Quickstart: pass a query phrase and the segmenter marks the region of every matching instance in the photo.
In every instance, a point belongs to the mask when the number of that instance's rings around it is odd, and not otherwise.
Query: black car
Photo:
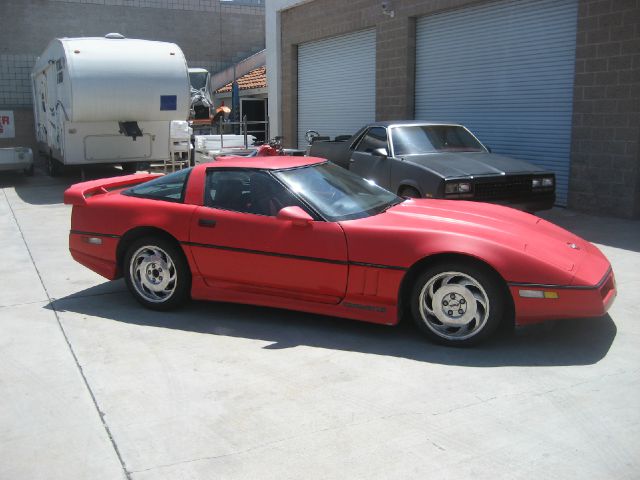
[[[551,208],[555,200],[555,174],[530,163],[510,157],[493,153],[462,125],[405,121],[401,122],[378,122],[366,126],[353,136],[339,136],[333,141],[316,136],[316,132],[307,132],[311,144],[309,155],[327,159],[405,197],[417,197],[473,200],[504,204],[528,211],[537,211]]]

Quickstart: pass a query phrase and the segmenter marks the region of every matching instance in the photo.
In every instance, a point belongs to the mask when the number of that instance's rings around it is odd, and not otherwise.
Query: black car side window
[[[161,200],[176,202],[182,202],[184,199],[185,187],[192,168],[188,168],[166,175],[157,178],[137,185],[122,192],[125,195]]]
[[[276,216],[280,209],[289,206],[299,206],[304,208],[297,199],[267,172],[255,170],[233,169],[208,170],[205,191],[205,205],[213,208],[269,216]]]
[[[363,137],[356,148],[356,152],[372,153],[381,148],[387,149],[387,136],[386,129],[382,127],[371,127]]]

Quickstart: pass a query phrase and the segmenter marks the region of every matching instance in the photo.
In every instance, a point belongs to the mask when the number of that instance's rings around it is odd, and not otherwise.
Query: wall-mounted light
[[[395,16],[395,12],[391,1],[384,1],[381,3],[382,13],[386,15],[387,15],[392,18],[396,17]]]

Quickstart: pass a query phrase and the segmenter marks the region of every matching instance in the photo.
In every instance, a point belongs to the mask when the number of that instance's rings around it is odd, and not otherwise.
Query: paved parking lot
[[[79,178],[74,174],[54,180],[37,171],[35,178],[0,174],[0,280],[0,479],[228,479],[348,478],[603,479],[640,478],[640,293],[640,222],[588,216],[558,209],[542,215],[597,243],[613,263],[620,295],[606,318],[560,322],[521,329],[475,349],[453,349],[431,345],[408,326],[392,328],[301,313],[237,305],[194,302],[178,312],[156,313],[141,308],[128,294],[122,281],[108,282],[73,261],[66,248],[71,209],[61,203],[65,187]]]

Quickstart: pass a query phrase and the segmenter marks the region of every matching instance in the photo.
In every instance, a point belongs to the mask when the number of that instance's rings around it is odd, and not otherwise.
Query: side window
[[[371,127],[364,136],[356,148],[357,152],[371,153],[380,148],[387,150],[387,138],[386,129],[381,127]]]
[[[208,170],[205,191],[205,205],[214,208],[267,216],[276,216],[280,209],[289,206],[299,206],[304,208],[294,196],[270,175],[264,171],[250,170],[220,170]]]
[[[55,64],[56,66],[57,78],[57,82],[58,84],[63,82],[63,71],[65,63],[64,57],[60,59],[56,60]]]
[[[123,194],[133,196],[176,202],[182,202],[184,198],[185,185],[191,169],[184,169],[135,186],[123,192]]]

